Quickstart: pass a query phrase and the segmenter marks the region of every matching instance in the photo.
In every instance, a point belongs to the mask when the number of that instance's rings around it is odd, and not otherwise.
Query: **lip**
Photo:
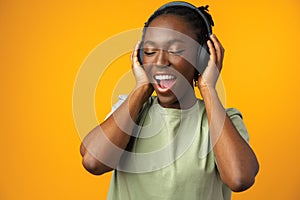
[[[153,77],[154,83],[156,87],[158,92],[161,93],[166,93],[170,91],[172,87],[176,84],[177,77],[174,75],[170,73],[157,73],[153,75]]]

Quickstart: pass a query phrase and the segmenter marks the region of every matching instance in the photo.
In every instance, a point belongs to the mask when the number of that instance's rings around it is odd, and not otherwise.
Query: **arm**
[[[246,141],[241,136],[227,115],[225,110],[219,98],[215,88],[218,77],[222,67],[222,63],[224,55],[224,50],[215,35],[211,35],[211,41],[208,41],[208,44],[210,52],[210,60],[205,71],[198,81],[198,86],[199,88],[205,103],[208,119],[210,130],[210,134],[217,165],[222,181],[233,191],[237,192],[245,190],[252,186],[254,182],[256,174],[258,173],[259,165],[255,155],[253,151]]]
[[[80,152],[82,156],[82,162],[84,167],[92,174],[99,175],[112,170],[117,166],[120,158],[129,141],[131,132],[133,128],[135,120],[137,119],[139,112],[143,105],[148,99],[153,92],[153,88],[149,83],[146,75],[143,69],[140,65],[137,58],[137,51],[139,46],[138,42],[131,57],[132,63],[132,68],[136,81],[136,86],[135,88],[124,102],[115,112],[102,123],[89,132],[82,142],[80,148]]]

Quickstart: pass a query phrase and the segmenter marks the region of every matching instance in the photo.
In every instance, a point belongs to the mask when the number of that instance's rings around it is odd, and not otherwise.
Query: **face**
[[[184,19],[175,15],[161,15],[154,19],[149,25],[145,33],[144,42],[144,47],[143,64],[146,72],[156,92],[160,103],[163,107],[174,108],[190,108],[195,102],[195,94],[193,88],[193,80],[195,71],[194,66],[196,59],[196,55],[198,43],[196,41],[196,35],[191,31],[192,29]]]

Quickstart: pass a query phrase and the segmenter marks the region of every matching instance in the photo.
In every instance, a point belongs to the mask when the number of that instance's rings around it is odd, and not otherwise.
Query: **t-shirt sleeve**
[[[249,135],[245,126],[242,115],[240,111],[234,108],[228,108],[230,109],[226,109],[227,114],[236,128],[239,133],[242,137],[242,138],[248,142],[249,142]]]
[[[105,120],[118,108],[119,108],[120,105],[125,101],[128,96],[129,95],[122,94],[124,95],[119,95],[118,100],[118,102],[113,105],[111,110],[110,113],[107,114],[105,118]]]

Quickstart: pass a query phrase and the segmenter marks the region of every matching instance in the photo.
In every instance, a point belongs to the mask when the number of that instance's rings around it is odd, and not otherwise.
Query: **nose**
[[[169,60],[169,56],[168,51],[161,49],[157,52],[157,54],[155,60],[155,65],[160,66],[169,66],[170,64]]]

